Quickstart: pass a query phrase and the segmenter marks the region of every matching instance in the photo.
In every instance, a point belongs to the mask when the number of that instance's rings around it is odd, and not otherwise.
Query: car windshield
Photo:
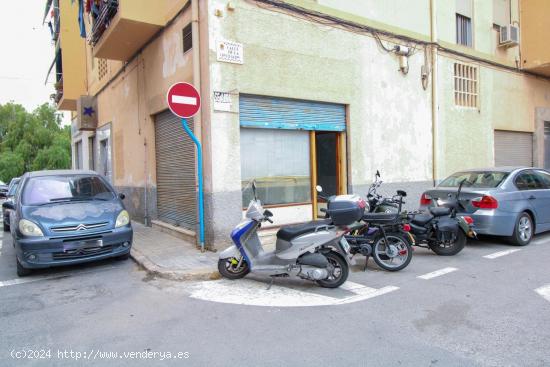
[[[108,187],[100,177],[88,175],[77,175],[73,176],[45,176],[32,178],[25,184],[21,202],[25,205],[40,205],[58,202],[86,201],[97,200],[101,200],[105,201],[113,199],[115,195],[113,191]]]
[[[483,188],[494,188],[500,185],[500,183],[510,174],[507,172],[483,171],[476,172],[462,172],[456,173],[450,176],[444,180],[438,185],[441,187],[458,187],[463,180],[467,180],[462,187]]]

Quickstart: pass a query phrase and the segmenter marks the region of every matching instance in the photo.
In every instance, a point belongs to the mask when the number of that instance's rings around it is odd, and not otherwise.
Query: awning
[[[45,20],[48,14],[51,7],[51,5],[53,0],[46,0],[46,4],[44,14],[43,21],[43,25],[45,22]]]
[[[55,51],[55,55],[53,60],[52,63],[49,68],[46,76],[44,85],[46,85],[48,81],[49,76],[53,68],[56,64],[59,57],[60,59],[61,55],[61,51],[60,47],[58,46]],[[57,44],[59,45],[59,43]]]

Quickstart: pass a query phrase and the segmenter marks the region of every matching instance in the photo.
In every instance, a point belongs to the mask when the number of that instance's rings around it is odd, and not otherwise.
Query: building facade
[[[275,215],[275,225],[307,221],[317,217],[323,204],[313,188],[321,184],[326,194],[365,193],[377,170],[381,171],[388,194],[399,188],[409,191],[409,207],[416,207],[420,192],[457,170],[496,165],[527,165],[550,166],[550,147],[544,142],[550,131],[550,49],[544,42],[550,32],[546,20],[550,14],[550,4],[543,0],[411,0],[405,1],[301,0],[277,1],[265,0],[151,1],[141,0],[82,1],[54,0],[60,10],[60,52],[63,68],[56,75],[64,79],[61,99],[56,93],[59,108],[73,111],[73,166],[94,169],[108,177],[118,189],[126,194],[128,209],[136,219],[193,237],[197,226],[196,171],[196,149],[181,127],[181,121],[167,110],[166,93],[171,84],[182,81],[195,84],[202,94],[201,112],[189,122],[203,145],[207,244],[215,247],[227,242],[229,231],[240,219],[251,194],[250,180],[256,179],[260,197]],[[73,67],[80,73],[70,76],[85,81],[76,92],[63,90]],[[64,31],[74,36],[64,47]]]

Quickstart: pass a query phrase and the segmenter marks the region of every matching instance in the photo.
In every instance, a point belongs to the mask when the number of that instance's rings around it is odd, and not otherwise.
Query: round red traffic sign
[[[167,94],[167,100],[170,110],[176,115],[182,118],[189,118],[195,115],[200,110],[200,94],[194,86],[188,83],[180,82],[171,86]]]

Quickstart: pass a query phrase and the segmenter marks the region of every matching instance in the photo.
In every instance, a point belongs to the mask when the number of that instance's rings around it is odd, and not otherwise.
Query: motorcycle
[[[411,228],[408,224],[404,223],[399,213],[365,213],[362,217],[360,221],[356,222],[349,226],[350,233],[344,236],[350,246],[350,251],[352,255],[360,254],[366,256],[365,269],[366,271],[369,257],[372,256],[376,264],[381,268],[388,271],[398,271],[403,269],[410,263],[413,253],[411,245],[415,243],[413,237],[406,232]],[[330,217],[329,213],[335,202],[338,196],[324,197],[320,194],[322,190],[319,186],[317,189],[319,196],[327,201],[327,210],[322,209],[326,214],[326,218]]]
[[[244,220],[235,227],[231,234],[231,238],[234,244],[219,254],[218,269],[221,275],[229,279],[239,279],[251,272],[272,276],[272,282],[274,277],[296,276],[300,278],[317,282],[321,287],[330,288],[336,288],[343,284],[348,278],[351,257],[349,245],[344,237],[348,230],[347,226],[360,219],[364,213],[365,201],[357,196],[349,195],[338,200],[339,204],[329,211],[332,219],[313,221],[299,225],[284,226],[277,233],[275,251],[265,251],[259,239],[257,231],[265,221],[273,223],[271,219],[273,215],[269,210],[264,210],[260,201],[256,195],[256,183],[252,182],[253,197],[247,209]]]
[[[443,256],[450,256],[458,254],[465,246],[468,237],[475,238],[476,234],[473,228],[473,219],[468,216],[460,216],[456,213],[461,209],[463,209],[459,199],[461,191],[465,181],[459,185],[457,193],[453,199],[451,194],[448,201],[444,205],[437,207],[431,207],[427,211],[403,212],[403,216],[407,217],[410,227],[410,233],[415,237],[415,245],[420,247],[429,248],[438,255]],[[371,212],[398,213],[402,213],[402,205],[405,204],[404,197],[408,196],[404,190],[398,190],[396,195],[391,198],[387,198],[383,197],[377,193],[377,189],[383,181],[379,181],[380,174],[377,170],[375,182],[369,187],[368,200]]]

